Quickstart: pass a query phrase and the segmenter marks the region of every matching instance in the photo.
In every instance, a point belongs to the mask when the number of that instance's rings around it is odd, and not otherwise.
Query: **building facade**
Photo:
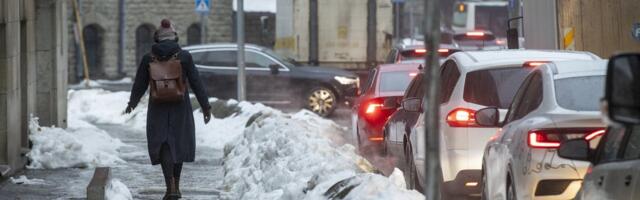
[[[67,0],[1,0],[0,5],[0,177],[6,177],[23,168],[27,162],[25,155],[30,147],[28,137],[28,122],[31,115],[38,117],[41,125],[48,126],[66,127],[67,66],[67,23],[66,16]]]
[[[119,30],[119,0],[79,0],[79,10],[81,17],[88,66],[91,79],[112,78],[118,78],[124,76],[133,76],[142,55],[150,51],[150,46],[154,43],[153,34],[158,27],[161,19],[166,18],[171,20],[175,25],[181,45],[198,44],[201,36],[200,15],[194,12],[195,6],[193,0],[127,0],[124,5],[125,43],[123,65],[122,70],[118,72]],[[206,19],[206,42],[228,42],[232,41],[233,16],[232,1],[228,0],[211,0],[211,10]],[[83,71],[82,61],[77,46],[77,40],[71,39],[69,43],[69,65],[74,69],[69,71],[70,82],[74,82],[82,79]],[[68,14],[69,24],[69,29],[68,33],[70,38],[77,38],[74,30],[75,18],[73,7],[69,6]]]

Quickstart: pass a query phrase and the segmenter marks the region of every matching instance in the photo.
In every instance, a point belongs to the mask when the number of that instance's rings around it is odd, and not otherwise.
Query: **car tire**
[[[516,200],[517,198],[515,186],[515,181],[514,183],[513,178],[510,172],[507,175],[506,193],[506,200]]]
[[[335,92],[329,88],[322,86],[312,88],[306,96],[307,101],[305,107],[309,110],[323,117],[329,117],[335,110],[339,104],[337,96]]]
[[[481,179],[481,183],[480,188],[481,186],[481,199],[483,200],[487,200],[489,199],[487,195],[489,194],[487,190],[487,177],[485,169],[486,169],[486,165],[483,161],[482,170]]]

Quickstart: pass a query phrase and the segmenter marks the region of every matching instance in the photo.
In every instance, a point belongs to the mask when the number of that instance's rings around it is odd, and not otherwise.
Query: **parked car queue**
[[[599,118],[598,101],[603,94],[606,61],[588,52],[521,50],[499,50],[491,51],[455,53],[447,58],[441,68],[441,93],[440,154],[443,179],[442,199],[455,199],[461,196],[480,195],[485,199],[573,199],[581,187],[583,177],[590,172],[589,163],[558,157],[558,150],[563,142],[577,140],[587,142],[590,152],[596,148],[605,132],[605,126]],[[404,91],[404,95],[395,102],[383,102],[380,106],[389,109],[397,107],[384,123],[382,131],[383,138],[377,142],[380,155],[396,158],[396,165],[404,171],[408,187],[422,191],[422,179],[425,160],[424,151],[424,122],[422,114],[422,100],[426,80],[423,74],[418,73]],[[364,132],[361,127],[354,127],[354,135]]]

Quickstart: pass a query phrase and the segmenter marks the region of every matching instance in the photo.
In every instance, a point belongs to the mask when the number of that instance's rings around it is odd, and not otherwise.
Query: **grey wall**
[[[23,168],[26,162],[24,155],[28,150],[27,123],[31,114],[40,118],[40,124],[44,126],[51,126],[66,127],[66,91],[67,69],[66,22],[65,18],[66,10],[66,0],[5,0],[0,2],[0,163],[0,175],[5,176]]]

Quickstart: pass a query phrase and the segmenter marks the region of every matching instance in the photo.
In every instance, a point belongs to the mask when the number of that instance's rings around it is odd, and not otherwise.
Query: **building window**
[[[91,24],[84,27],[83,32],[84,40],[86,52],[86,57],[90,75],[91,78],[104,78],[104,70],[102,66],[103,50],[103,36],[104,30],[99,25],[95,24]]]
[[[190,25],[187,30],[187,44],[189,45],[200,44],[201,42],[201,28],[199,24],[197,23],[193,23],[195,24]]]
[[[136,30],[136,63],[140,63],[143,56],[151,51],[151,47],[154,43],[154,37],[155,28],[153,25],[147,24],[141,24]]]

